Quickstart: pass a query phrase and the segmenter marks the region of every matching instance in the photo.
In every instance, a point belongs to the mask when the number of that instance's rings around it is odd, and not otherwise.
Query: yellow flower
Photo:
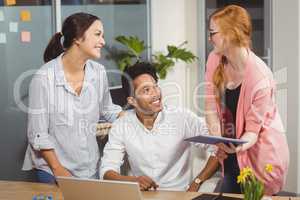
[[[247,177],[252,175],[253,173],[252,169],[250,167],[246,167],[242,169],[240,173],[240,175],[246,178]]]
[[[253,173],[252,169],[250,167],[247,167],[243,168],[240,172],[240,174],[237,178],[237,183],[245,183],[247,179],[247,177],[251,176]]]
[[[265,168],[265,170],[269,173],[271,173],[273,171],[273,167],[272,164],[267,164]]]
[[[242,169],[241,168],[240,174],[237,178],[237,183],[240,184],[242,191],[244,195],[244,199],[247,200],[259,200],[262,198],[264,190],[264,186],[262,182],[257,179],[253,171],[250,167],[246,167]],[[272,171],[273,167],[273,166],[269,164],[270,165],[266,165],[265,169],[269,172]]]
[[[241,175],[240,174],[237,178],[237,183],[245,183],[246,181],[246,177]]]

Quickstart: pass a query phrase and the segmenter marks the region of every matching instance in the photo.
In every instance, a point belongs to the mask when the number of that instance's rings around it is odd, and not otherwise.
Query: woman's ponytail
[[[225,86],[225,79],[224,66],[227,62],[227,58],[224,56],[222,56],[218,66],[215,71],[213,77],[213,82],[215,86],[215,91],[216,99],[218,103],[221,103],[221,99],[223,94],[224,94]]]
[[[64,50],[62,43],[61,45],[61,40],[62,36],[63,36],[61,32],[56,32],[58,33],[54,34],[47,46],[44,52],[44,62],[47,62],[55,58],[61,54]]]

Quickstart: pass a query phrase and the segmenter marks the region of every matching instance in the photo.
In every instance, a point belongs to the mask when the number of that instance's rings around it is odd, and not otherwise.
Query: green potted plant
[[[241,187],[242,192],[244,195],[244,200],[259,200],[263,199],[264,193],[264,185],[255,175],[253,171],[250,167],[245,167],[240,171],[240,175],[237,178],[237,183],[239,183]],[[265,166],[265,170],[267,173],[271,173],[273,169],[273,167],[270,163]]]
[[[144,41],[140,40],[137,36],[126,36],[120,35],[115,38],[116,41],[124,46],[126,48],[123,50],[119,50],[115,48],[108,49],[110,55],[108,58],[115,60],[120,70],[123,71],[128,66],[130,66],[137,62],[143,62],[141,55],[145,51],[147,47],[145,46]],[[166,54],[159,52],[154,53],[156,54],[151,55],[151,60],[147,62],[153,63],[156,68],[158,74],[161,79],[165,79],[169,70],[174,66],[176,61],[180,60],[186,63],[190,63],[196,60],[197,58],[193,53],[184,48],[184,45],[188,43],[186,41],[178,46],[170,45],[167,46],[167,52]]]

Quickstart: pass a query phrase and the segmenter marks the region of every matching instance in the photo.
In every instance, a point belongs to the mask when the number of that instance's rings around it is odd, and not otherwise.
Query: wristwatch
[[[197,177],[194,181],[194,183],[198,184],[199,185],[204,181],[202,180],[201,179]]]

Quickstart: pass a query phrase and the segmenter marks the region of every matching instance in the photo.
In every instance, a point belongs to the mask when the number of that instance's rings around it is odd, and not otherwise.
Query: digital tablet
[[[240,139],[238,139],[228,138],[219,136],[205,135],[201,135],[197,136],[183,139],[186,141],[198,143],[211,144],[223,143],[227,144],[231,143],[235,145],[240,145],[248,142]]]

